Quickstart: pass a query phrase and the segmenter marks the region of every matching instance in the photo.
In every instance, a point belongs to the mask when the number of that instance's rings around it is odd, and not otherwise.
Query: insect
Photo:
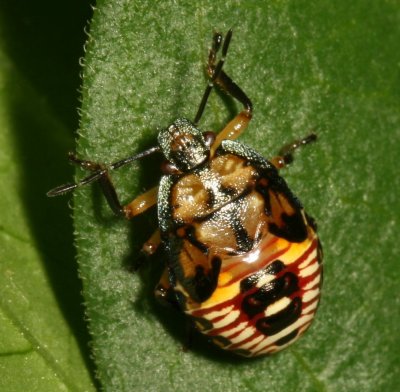
[[[155,292],[158,299],[176,307],[190,317],[199,331],[206,335],[218,346],[244,356],[255,356],[277,352],[297,340],[310,325],[314,317],[319,301],[322,279],[322,252],[314,221],[305,212],[300,202],[292,193],[278,171],[292,161],[295,150],[316,140],[316,134],[311,134],[283,147],[277,156],[268,161],[251,148],[234,140],[246,129],[252,117],[253,107],[245,92],[222,70],[232,35],[231,29],[224,38],[220,33],[215,33],[208,58],[207,69],[209,80],[193,123],[183,117],[158,133],[158,145],[140,153],[109,165],[82,160],[70,153],[70,161],[92,172],[80,182],[60,186],[48,192],[48,196],[56,196],[93,182],[98,181],[110,208],[117,214],[129,219],[156,205],[158,212],[159,228],[143,246],[142,251],[148,255],[153,254],[161,243],[165,249],[166,267]],[[166,159],[161,168],[163,175],[158,186],[137,197],[129,204],[121,205],[110,176],[111,171],[157,152],[162,153]],[[218,134],[200,131],[198,126],[211,91],[216,86],[241,103],[244,108]]]

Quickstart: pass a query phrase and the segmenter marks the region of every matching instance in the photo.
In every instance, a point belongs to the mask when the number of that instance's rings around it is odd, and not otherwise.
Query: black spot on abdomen
[[[211,296],[217,286],[218,278],[221,266],[221,259],[215,256],[211,261],[211,267],[209,270],[205,271],[204,267],[200,265],[196,266],[195,271],[195,275],[190,281],[190,286],[189,284],[188,289],[193,299],[199,302],[203,302]]]
[[[288,327],[298,319],[301,314],[302,308],[302,302],[300,297],[295,297],[287,307],[276,313],[270,316],[259,319],[256,323],[256,328],[261,332],[266,335],[273,335]]]
[[[298,290],[298,279],[296,275],[290,272],[287,272],[282,276],[273,280],[270,282],[263,285],[256,291],[244,297],[242,304],[242,310],[251,318],[259,313],[264,312],[267,307],[285,296],[289,296],[293,293]]]
[[[280,346],[282,346],[288,343],[294,339],[295,339],[298,334],[298,329],[295,329],[295,330],[275,342],[275,345]]]
[[[254,273],[241,281],[240,285],[240,289],[242,293],[248,291],[257,285],[257,284],[266,274],[272,275],[276,275],[280,272],[284,270],[285,266],[283,262],[279,260],[276,260],[263,269]]]

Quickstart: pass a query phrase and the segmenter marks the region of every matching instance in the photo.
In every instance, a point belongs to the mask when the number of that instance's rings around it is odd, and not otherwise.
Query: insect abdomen
[[[295,341],[310,326],[319,302],[322,267],[320,263],[319,245],[317,236],[310,227],[310,236],[302,243],[292,243],[269,234],[260,246],[259,251],[260,261],[264,264],[260,269],[247,275],[243,273],[243,262],[229,263],[228,267],[222,270],[217,288],[212,296],[198,308],[186,311],[197,321],[197,325],[201,332],[211,337],[215,343],[225,349],[231,350],[246,356],[255,356],[277,352]]]

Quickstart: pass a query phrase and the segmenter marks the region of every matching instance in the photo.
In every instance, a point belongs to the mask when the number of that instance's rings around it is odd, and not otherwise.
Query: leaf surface
[[[72,44],[79,40],[78,52],[83,42],[81,32],[75,35],[73,28],[62,31],[73,7],[66,6],[56,25],[52,23],[51,9],[41,4],[23,4],[19,2],[4,2],[0,7],[0,211],[0,390],[10,392],[33,391],[93,391],[92,370],[88,356],[88,337],[83,318],[82,300],[73,249],[72,222],[64,199],[50,203],[45,194],[59,176],[71,175],[64,162],[60,162],[61,151],[73,146],[71,127],[76,121],[76,87],[78,79],[78,66],[70,65],[78,59]],[[59,39],[64,40],[67,31],[70,46],[58,47]],[[74,14],[78,25],[79,12]],[[60,75],[68,75],[60,82]]]
[[[254,101],[254,119],[241,141],[256,148],[267,157],[273,156],[282,145],[315,130],[320,142],[298,153],[293,166],[282,173],[309,213],[316,218],[325,251],[325,279],[322,303],[313,327],[300,342],[278,355],[254,361],[242,360],[218,351],[197,336],[189,352],[183,353],[181,347],[185,341],[184,322],[182,317],[157,305],[151,293],[164,265],[161,252],[135,275],[127,267],[136,259],[142,243],[156,227],[154,212],[127,223],[113,217],[96,186],[75,193],[75,223],[79,262],[98,372],[105,390],[112,391],[189,391],[218,390],[231,391],[393,391],[399,376],[399,336],[398,253],[399,204],[396,190],[400,188],[396,162],[400,136],[399,92],[400,36],[399,4],[393,1],[318,2],[295,1],[265,2],[164,2],[117,0],[112,2],[99,1],[93,19],[84,70],[82,119],[78,150],[81,156],[102,162],[110,162],[143,150],[155,144],[157,131],[179,117],[194,118],[206,81],[204,66],[213,31],[235,30],[225,69]],[[149,158],[113,174],[122,202],[128,202],[136,195],[159,182],[158,160]],[[200,126],[204,129],[220,130],[240,107],[233,102],[213,93]]]

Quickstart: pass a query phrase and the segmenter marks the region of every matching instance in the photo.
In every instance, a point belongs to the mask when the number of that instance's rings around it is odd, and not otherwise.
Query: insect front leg
[[[210,79],[210,84],[218,86],[222,91],[236,99],[243,104],[244,109],[232,119],[224,129],[218,134],[214,143],[211,149],[211,155],[212,157],[223,140],[229,139],[232,140],[237,138],[246,128],[252,117],[253,106],[251,101],[244,91],[222,70],[228,48],[232,35],[232,30],[229,30],[224,40],[221,52],[221,57],[218,63],[216,64],[216,60],[217,54],[220,49],[222,40],[222,36],[219,32],[215,34],[213,44],[209,54],[207,69]]]
[[[148,209],[155,205],[157,202],[158,191],[158,187],[155,187],[138,196],[128,204],[123,207],[123,212],[126,218],[129,219],[144,212]]]
[[[74,164],[78,165],[84,169],[94,172],[98,177],[97,181],[99,182],[102,191],[106,199],[108,204],[115,215],[120,216],[125,216],[124,208],[121,204],[118,197],[116,190],[113,184],[106,165],[88,160],[79,159],[75,154],[71,153],[69,155],[69,161]],[[85,183],[81,183],[78,185],[85,185]],[[91,179],[90,175],[88,178]]]
[[[317,135],[314,133],[312,133],[301,139],[296,140],[282,147],[279,152],[277,156],[273,157],[270,161],[278,170],[284,167],[293,162],[294,158],[293,155],[295,151],[299,148],[314,142],[317,140]]]
[[[112,170],[120,166],[125,163],[125,160],[116,162],[109,167],[105,165],[88,160],[83,160],[70,153],[69,158],[70,162],[80,166],[84,169],[94,172],[93,176],[89,176],[87,177],[77,184],[69,186],[70,185],[63,186],[50,192],[56,194],[60,193],[60,189],[69,190],[72,186],[75,187],[85,185],[86,183],[93,182],[94,179],[99,182],[102,191],[112,211],[118,216],[123,216],[128,219],[130,219],[144,212],[156,204],[157,202],[158,187],[155,187],[137,197],[128,204],[124,206],[120,201],[114,185],[113,184],[109,172],[110,168]]]
[[[50,197],[58,196],[94,182],[99,182],[102,191],[106,199],[108,204],[115,215],[124,217],[130,219],[146,211],[157,203],[158,187],[155,187],[137,197],[126,205],[122,205],[111,179],[110,171],[117,169],[128,164],[158,151],[160,147],[156,146],[130,157],[115,162],[109,165],[106,165],[89,160],[82,160],[72,153],[69,154],[69,161],[93,173],[78,182],[61,185],[49,191],[47,194]],[[154,253],[161,242],[159,230],[156,231],[143,246],[142,253],[148,256]]]

